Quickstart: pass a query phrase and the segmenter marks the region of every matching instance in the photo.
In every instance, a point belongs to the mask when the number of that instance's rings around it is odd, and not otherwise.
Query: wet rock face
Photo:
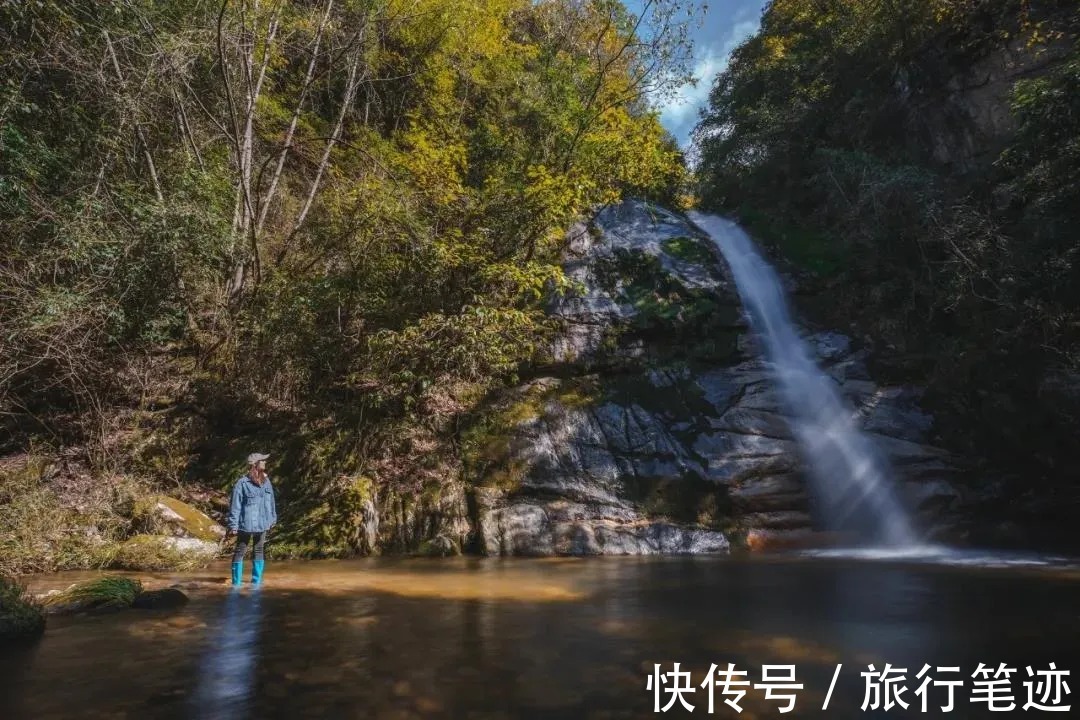
[[[554,300],[549,312],[563,322],[563,330],[552,351],[554,362],[562,364],[604,365],[621,360],[645,359],[659,350],[728,355],[735,351],[736,331],[745,327],[739,308],[738,296],[711,241],[700,231],[675,214],[655,206],[629,202],[602,209],[590,227],[576,226],[571,232],[569,257],[563,269],[580,290]],[[689,334],[698,335],[696,343],[679,343],[679,339]]]
[[[545,555],[634,554],[727,552],[730,537],[758,548],[804,537],[815,526],[799,453],[776,389],[748,331],[721,259],[696,228],[672,213],[629,201],[601,212],[590,229],[576,228],[567,272],[583,286],[579,295],[556,300],[551,311],[564,321],[565,333],[553,350],[558,377],[541,377],[513,391],[464,434],[465,475],[474,485],[476,531],[483,551],[492,554]],[[820,363],[837,382],[859,422],[892,461],[911,505],[937,517],[957,501],[952,463],[945,452],[926,444],[933,420],[919,409],[917,389],[878,386],[868,377],[866,358],[843,334],[821,333],[806,336]]]
[[[688,527],[668,522],[643,518],[631,508],[617,505],[608,506],[556,500],[544,503],[523,501],[485,510],[481,528],[488,554],[512,555],[689,554],[727,552],[730,545],[723,533],[704,528]]]
[[[458,480],[444,482],[435,493],[417,495],[387,491],[380,494],[375,503],[365,507],[361,530],[365,533],[365,552],[414,553],[439,556],[459,554],[468,543],[470,532],[467,500],[464,485]]]

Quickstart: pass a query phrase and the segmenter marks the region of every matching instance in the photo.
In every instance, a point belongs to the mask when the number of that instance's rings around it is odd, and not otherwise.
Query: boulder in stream
[[[186,604],[190,600],[186,594],[177,588],[166,588],[140,592],[134,599],[131,606],[136,609],[150,609],[154,610],[179,608]]]
[[[198,539],[156,535],[138,535],[127,540],[121,545],[113,562],[114,567],[129,570],[188,570],[203,566],[216,558],[220,550],[220,545],[216,542]]]

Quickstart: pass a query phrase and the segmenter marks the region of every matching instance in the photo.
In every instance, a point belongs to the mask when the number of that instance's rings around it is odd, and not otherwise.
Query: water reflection
[[[1080,579],[1073,571],[961,568],[838,559],[600,558],[569,562],[465,559],[440,563],[400,561],[278,564],[272,585],[255,592],[226,593],[220,586],[192,590],[192,602],[176,613],[132,612],[92,618],[58,619],[33,653],[6,657],[0,648],[0,720],[111,718],[190,720],[206,718],[546,718],[654,717],[645,681],[655,662],[668,669],[677,661],[700,683],[711,664],[734,663],[759,683],[763,664],[794,664],[804,688],[796,706],[797,717],[862,718],[862,672],[870,662],[907,667],[911,678],[924,664],[962,666],[969,676],[978,662],[1045,667],[1052,661],[1077,673]],[[744,716],[776,716],[776,706],[752,691]],[[836,663],[845,665],[828,712],[818,715]],[[702,715],[703,691],[693,698]]]
[[[247,717],[254,691],[262,625],[262,588],[255,586],[248,594],[234,587],[225,598],[217,621],[211,625],[206,650],[199,663],[198,683],[191,699],[190,717],[200,720],[234,720]]]
[[[869,658],[875,648],[888,647],[891,656],[880,661],[897,663],[901,658],[930,657],[934,643],[933,624],[912,619],[933,617],[937,614],[927,606],[928,578],[903,566],[870,569],[869,573],[848,569],[837,573],[829,588],[828,604],[836,620],[836,636],[832,642],[845,658]]]

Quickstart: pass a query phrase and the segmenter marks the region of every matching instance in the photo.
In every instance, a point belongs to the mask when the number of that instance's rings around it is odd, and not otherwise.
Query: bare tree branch
[[[322,177],[328,167],[331,153],[341,134],[345,119],[355,97],[358,86],[357,74],[362,56],[362,48],[358,48],[354,54],[349,69],[345,92],[335,125],[326,145],[304,203],[289,235],[285,241],[278,262],[284,257],[285,249],[303,226],[321,184]]]
[[[277,164],[268,189],[265,195],[261,198],[256,229],[256,233],[261,234],[265,222],[282,173],[287,155],[291,147],[292,139],[299,121],[307,94],[311,86],[318,58],[322,36],[333,6],[333,0],[327,0],[326,6],[315,35],[314,44],[303,83],[301,87],[290,123],[286,131],[281,150],[278,156]]]
[[[164,203],[164,199],[156,168],[150,149],[141,125],[136,116],[134,124],[137,136],[145,158],[157,199],[160,203]],[[126,83],[108,31],[102,30],[106,44],[107,52],[109,56],[119,84],[122,89],[126,88]]]

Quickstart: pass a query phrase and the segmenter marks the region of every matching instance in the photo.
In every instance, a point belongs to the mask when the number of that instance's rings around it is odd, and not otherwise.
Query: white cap
[[[260,453],[252,453],[247,456],[247,463],[250,465],[254,464],[260,461],[268,459],[270,457],[268,454]]]

